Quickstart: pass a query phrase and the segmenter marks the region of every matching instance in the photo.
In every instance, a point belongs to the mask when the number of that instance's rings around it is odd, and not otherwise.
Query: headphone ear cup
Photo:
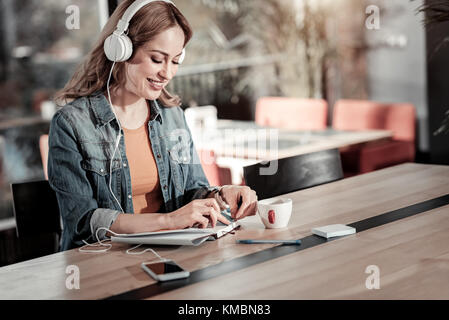
[[[122,61],[124,61],[128,60],[131,56],[133,52],[133,47],[132,42],[128,36],[126,35],[122,35],[121,38],[123,41],[125,50],[124,52],[124,56]]]
[[[106,56],[110,61],[121,62],[125,61],[131,56],[132,52],[132,44],[130,39],[125,35],[118,36],[114,34],[105,39],[104,46],[104,51]]]
[[[182,64],[185,58],[186,52],[184,47],[182,51],[182,52],[178,61],[180,65],[181,64]]]
[[[123,56],[125,48],[124,49],[123,43],[120,39],[120,37],[114,34],[113,34],[106,38],[106,39],[104,43],[104,51],[107,58],[111,61],[119,62]]]

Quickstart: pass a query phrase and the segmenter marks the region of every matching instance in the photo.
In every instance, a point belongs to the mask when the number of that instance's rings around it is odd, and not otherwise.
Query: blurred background
[[[425,14],[419,11],[425,1],[392,0],[175,0],[176,4],[188,19],[194,29],[194,37],[188,45],[186,59],[169,88],[183,99],[183,108],[212,105],[216,107],[218,119],[252,121],[256,120],[256,104],[261,97],[284,97],[325,100],[327,104],[326,126],[333,127],[334,107],[339,100],[374,101],[385,104],[408,103],[414,106],[413,162],[449,164],[448,136],[440,128],[449,109],[445,85],[449,67],[449,58],[445,44],[449,36],[449,25],[444,23],[429,27],[424,26]],[[0,217],[5,229],[12,225],[13,209],[10,183],[45,179],[39,146],[39,137],[48,132],[50,119],[57,107],[50,100],[55,91],[63,87],[76,67],[91,48],[108,17],[120,0],[0,0]]]

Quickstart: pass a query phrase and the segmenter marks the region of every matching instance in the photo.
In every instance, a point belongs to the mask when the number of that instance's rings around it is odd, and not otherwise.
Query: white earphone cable
[[[86,240],[82,240],[85,245],[79,248],[79,252],[92,253],[103,253],[108,251],[112,248],[112,244],[109,243],[105,244],[104,242],[108,241],[112,241],[109,239],[99,240],[98,232],[102,230],[106,230],[114,234],[113,232],[106,228],[102,227],[97,229],[96,233],[97,243],[89,244]],[[86,250],[85,247],[106,247],[105,249],[91,250]]]
[[[113,113],[117,121],[119,128],[119,134],[118,134],[116,139],[115,146],[110,162],[109,169],[109,188],[110,192],[118,205],[119,205],[121,212],[124,212],[123,208],[122,208],[120,203],[112,190],[112,185],[111,187],[112,179],[112,166],[114,159],[115,154],[118,148],[121,138],[121,133],[122,129],[120,123],[120,122],[114,110],[110,95],[110,91],[109,86],[112,75],[113,70],[116,62],[114,61],[111,68],[108,79],[107,84],[107,88],[108,98],[110,105],[111,110]]]
[[[144,249],[143,251],[135,252],[130,252],[135,249],[136,249],[142,245],[140,244],[136,246],[127,250],[126,253],[129,254],[134,255],[138,255],[142,254],[146,252],[151,252],[157,257],[161,260],[166,260],[160,256],[157,252],[150,248]]]
[[[101,227],[97,229],[97,230],[95,235],[97,239],[97,243],[90,244],[83,240],[82,240],[85,245],[79,248],[79,252],[90,253],[103,253],[109,251],[112,247],[111,243],[104,243],[107,241],[111,241],[111,239],[100,240],[98,235],[99,231],[104,230],[112,234],[113,235],[118,236],[118,234],[105,227]],[[126,249],[126,254],[135,255],[139,255],[143,254],[147,252],[152,252],[155,256],[161,260],[166,260],[159,255],[156,251],[150,248],[144,249],[143,251],[135,252],[131,252],[141,246],[141,244],[138,245],[133,247],[127,250]],[[88,250],[84,249],[87,247],[107,247],[103,249]]]

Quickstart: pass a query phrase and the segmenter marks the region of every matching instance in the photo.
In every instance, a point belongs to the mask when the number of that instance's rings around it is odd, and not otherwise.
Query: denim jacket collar
[[[152,121],[156,119],[162,124],[162,117],[160,113],[160,109],[159,104],[157,101],[158,100],[150,100],[150,121]]]
[[[116,118],[110,107],[109,102],[105,96],[101,91],[97,91],[90,97],[91,101],[92,110],[95,116],[97,124],[100,127],[106,124],[111,122],[111,121]],[[150,119],[151,121],[157,119],[162,125],[162,117],[160,113],[160,108],[156,100],[150,100],[150,112],[151,116]]]

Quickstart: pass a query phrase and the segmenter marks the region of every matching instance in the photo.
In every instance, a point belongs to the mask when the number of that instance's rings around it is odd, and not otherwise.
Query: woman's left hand
[[[230,206],[232,218],[237,219],[241,219],[247,216],[255,215],[257,211],[257,196],[255,191],[251,189],[247,186],[242,186],[226,185],[221,188],[220,194],[223,200]]]

